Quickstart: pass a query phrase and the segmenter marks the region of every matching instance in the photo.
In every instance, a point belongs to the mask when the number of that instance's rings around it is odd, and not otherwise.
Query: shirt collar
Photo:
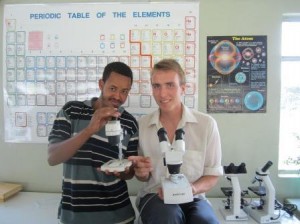
[[[193,113],[191,109],[187,108],[184,104],[183,107],[183,112],[182,117],[180,122],[182,127],[184,127],[186,123],[197,123],[197,120]],[[160,110],[159,109],[155,111],[154,111],[151,116],[149,123],[149,127],[153,125],[156,125],[159,129],[160,125],[161,127],[159,119]]]

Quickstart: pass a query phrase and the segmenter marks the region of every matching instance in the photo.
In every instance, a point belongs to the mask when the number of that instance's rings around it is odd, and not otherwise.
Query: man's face
[[[128,77],[119,74],[114,72],[112,72],[108,79],[107,79],[105,83],[104,83],[102,79],[99,81],[99,87],[101,91],[101,95],[100,97],[104,106],[112,106],[116,108],[117,108],[123,104],[126,100],[128,95],[131,88],[131,79]]]
[[[180,83],[179,75],[174,71],[171,70],[167,71],[158,70],[153,74],[151,79],[152,85],[152,89],[153,95],[157,103],[161,110],[162,111],[171,111],[175,109],[177,107],[181,105],[181,96],[184,92],[185,88],[185,85]]]

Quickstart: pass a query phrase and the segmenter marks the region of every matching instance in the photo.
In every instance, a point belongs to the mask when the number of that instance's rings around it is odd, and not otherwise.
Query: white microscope
[[[180,167],[182,164],[182,160],[185,150],[184,133],[183,129],[177,129],[175,133],[175,147],[173,147],[168,143],[167,138],[167,133],[164,128],[160,128],[157,133],[159,138],[161,152],[164,154],[164,165],[168,167],[168,172],[167,176],[162,178],[162,186],[164,198],[164,204],[178,204],[185,203],[193,201],[193,197],[192,188],[189,182],[185,176],[180,173]]]
[[[260,169],[257,169],[255,178],[252,182],[253,185],[257,180],[259,182],[259,186],[251,186],[247,188],[259,197],[259,199],[258,203],[250,205],[251,206],[244,207],[244,210],[254,219],[259,223],[268,223],[279,222],[280,220],[280,216],[275,214],[274,215],[275,205],[275,189],[269,177],[269,173],[268,169],[272,166],[273,162],[269,161]]]
[[[121,127],[120,120],[116,119],[117,118],[112,118],[105,126],[105,132],[109,142],[112,146],[118,146],[119,152],[118,159],[114,159],[109,161],[100,167],[102,171],[117,172],[121,172],[125,171],[126,168],[131,166],[132,162],[128,160],[123,158],[122,146],[123,132],[122,128]]]
[[[233,187],[221,187],[222,192],[224,193],[227,198],[226,204],[225,206],[220,208],[220,210],[223,216],[226,221],[230,221],[247,220],[249,216],[241,209],[243,208],[242,197],[246,194],[245,191],[242,191],[239,183],[238,176],[247,173],[245,165],[245,163],[241,163],[239,166],[235,166],[232,162],[229,166],[224,166],[224,172],[226,176],[226,177],[230,182],[232,186]]]

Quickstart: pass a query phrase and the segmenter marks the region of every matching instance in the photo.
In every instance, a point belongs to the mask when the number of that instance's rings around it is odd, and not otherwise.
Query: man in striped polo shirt
[[[120,120],[121,126],[124,134],[122,142],[125,157],[137,155],[138,135],[138,125],[136,119],[121,106],[126,100],[131,87],[133,78],[131,69],[125,64],[121,62],[111,62],[104,69],[103,75],[98,84],[101,91],[100,97],[84,101],[71,101],[66,103],[58,113],[51,132],[49,136],[48,157],[48,163],[52,166],[63,163],[62,196],[58,214],[61,223],[67,224],[124,223],[133,223],[135,216],[134,211],[129,198],[127,185],[125,180],[132,178],[134,174],[133,169],[129,168],[125,172],[115,173],[100,172],[98,168],[110,160],[118,158],[118,147],[110,145],[107,137],[105,133],[105,125],[113,116]]]

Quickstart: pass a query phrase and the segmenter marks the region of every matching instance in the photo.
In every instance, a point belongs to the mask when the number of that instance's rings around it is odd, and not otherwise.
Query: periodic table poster
[[[73,100],[83,101],[99,95],[98,82],[107,63],[114,61],[123,61],[133,69],[134,81],[130,94],[124,106],[131,113],[138,118],[142,115],[152,112],[157,106],[151,92],[150,71],[153,64],[163,58],[174,58],[181,64],[185,71],[187,80],[187,88],[182,100],[186,106],[197,109],[198,105],[199,45],[199,3],[173,3],[81,3],[47,4],[10,4],[4,5],[3,43],[3,77],[5,142],[38,143],[46,143],[57,112],[67,102]]]

